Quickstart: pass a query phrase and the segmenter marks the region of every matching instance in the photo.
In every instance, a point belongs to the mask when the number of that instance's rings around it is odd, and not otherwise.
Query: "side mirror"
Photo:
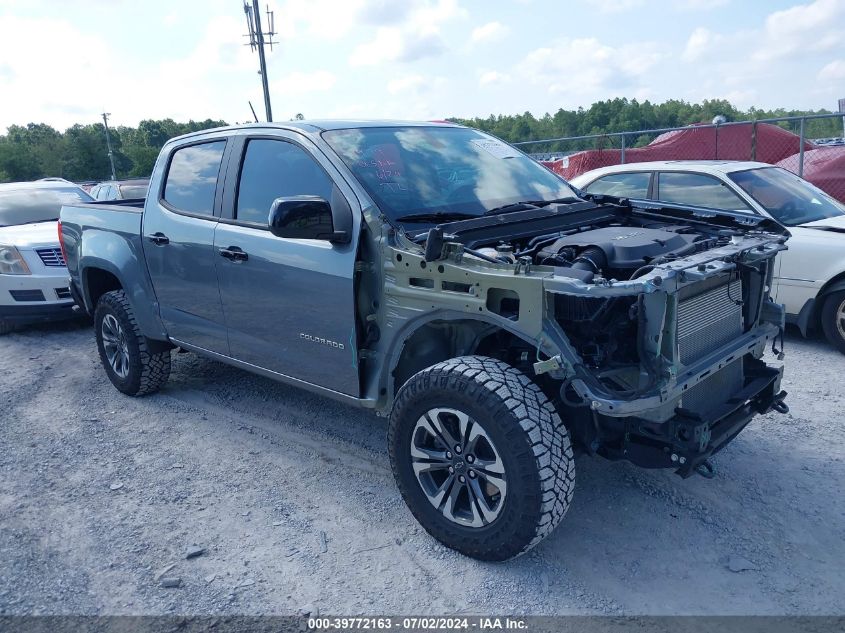
[[[335,231],[332,209],[330,203],[321,197],[304,195],[277,198],[272,203],[269,215],[269,228],[273,235],[284,238],[326,240],[332,242],[349,242],[349,237],[346,231]]]

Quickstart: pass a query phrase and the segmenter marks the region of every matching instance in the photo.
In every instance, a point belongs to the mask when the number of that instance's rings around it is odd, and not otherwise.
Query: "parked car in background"
[[[785,305],[788,321],[797,324],[803,335],[820,326],[831,344],[845,354],[845,206],[815,186],[786,170],[765,163],[725,161],[661,161],[617,165],[593,170],[572,179],[571,184],[588,193],[734,211],[770,217],[787,227],[792,234],[788,250],[778,255],[775,267],[772,295],[776,301]]]
[[[91,188],[89,194],[96,200],[110,200],[141,199],[145,198],[149,184],[149,178],[118,181],[108,181],[100,183]]]
[[[74,303],[68,287],[68,274],[58,237],[57,222],[62,205],[94,201],[81,188],[66,181],[58,180],[43,180],[36,182],[0,184],[0,334],[6,334],[19,324],[69,318],[74,316]]]
[[[45,177],[37,180],[37,182],[59,182],[67,184],[75,184],[66,179],[59,177]]]
[[[99,181],[79,181],[75,183],[87,193],[95,186],[99,184]]]

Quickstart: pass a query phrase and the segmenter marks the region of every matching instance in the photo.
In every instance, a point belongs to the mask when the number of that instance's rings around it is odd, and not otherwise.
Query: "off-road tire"
[[[575,473],[573,454],[569,434],[553,406],[540,388],[519,370],[497,359],[478,356],[464,356],[441,362],[414,375],[400,388],[391,414],[388,438],[390,460],[395,479],[405,502],[424,529],[446,546],[476,559],[491,561],[503,561],[523,554],[551,533],[566,513],[573,497]],[[410,447],[417,422],[426,412],[439,407],[446,407],[461,411],[480,423],[495,444],[505,468],[507,491],[499,515],[490,523],[481,527],[459,525],[445,517],[429,500],[414,472]]]
[[[840,319],[839,314],[845,302],[845,291],[832,293],[825,297],[821,313],[821,324],[826,337],[831,344],[842,353],[845,354],[845,332],[841,331],[836,322]]]
[[[118,290],[104,293],[98,301],[94,316],[94,327],[98,350],[106,373],[113,385],[122,392],[131,396],[141,396],[156,392],[168,381],[171,368],[170,350],[155,353],[150,350],[146,338],[142,335],[135,319],[133,311],[124,291]],[[113,315],[122,328],[128,352],[128,373],[125,378],[121,378],[112,367],[105,352],[102,331],[103,320],[108,315]]]

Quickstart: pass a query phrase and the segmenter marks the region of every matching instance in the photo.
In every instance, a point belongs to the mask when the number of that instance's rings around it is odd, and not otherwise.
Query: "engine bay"
[[[763,231],[763,221],[716,213],[697,218],[691,212],[668,209],[643,210],[620,204],[596,204],[580,201],[576,203],[553,205],[548,208],[453,223],[443,226],[443,240],[462,244],[465,257],[520,266],[552,267],[556,276],[587,284],[606,286],[647,276],[657,266],[686,266],[692,256],[713,250],[715,258],[736,239],[740,240],[751,231]],[[586,367],[599,372],[598,377],[610,390],[620,394],[645,388],[638,370],[642,354],[640,337],[643,315],[642,297],[637,293],[597,293],[593,296],[577,292],[561,292],[554,295],[554,313]],[[753,318],[748,297],[737,296],[736,300],[745,305],[746,318]],[[502,315],[515,320],[517,314],[502,310]],[[726,274],[719,278],[720,285],[728,282]]]
[[[502,239],[469,249],[469,254],[476,253],[498,261],[513,263],[522,258],[528,257],[533,265],[554,266],[557,274],[576,278],[587,283],[600,279],[630,280],[642,275],[657,265],[729,243],[733,232],[703,227],[694,227],[687,224],[672,224],[628,221],[586,226],[514,240],[503,234]]]

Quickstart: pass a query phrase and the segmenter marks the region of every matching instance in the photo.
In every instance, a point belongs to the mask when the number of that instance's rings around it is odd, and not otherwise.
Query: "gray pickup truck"
[[[448,123],[328,122],[244,125],[201,132],[171,140],[161,149],[144,202],[69,205],[62,208],[60,232],[75,299],[95,320],[96,341],[106,374],[118,390],[135,397],[161,389],[171,372],[170,351],[177,347],[389,415],[389,457],[402,498],[425,529],[447,546],[479,559],[502,560],[521,554],[547,536],[565,515],[574,491],[574,451],[689,474],[713,472],[708,458],[735,437],[757,413],[786,410],[780,372],[760,359],[782,334],[784,312],[768,298],[773,262],[789,233],[764,217],[584,195],[511,146],[482,132]]]

